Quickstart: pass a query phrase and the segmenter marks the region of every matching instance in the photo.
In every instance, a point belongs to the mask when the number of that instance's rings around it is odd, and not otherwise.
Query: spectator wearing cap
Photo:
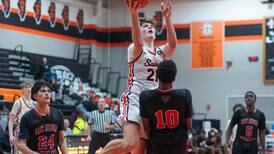
[[[100,148],[100,147],[104,147],[110,140],[111,138],[110,134],[113,129],[114,129],[114,123],[116,122],[116,118],[115,113],[111,110],[109,110],[105,109],[106,105],[105,99],[104,98],[100,98],[98,101],[98,109],[92,111],[89,119],[89,124],[91,125],[92,131],[93,132],[89,133],[87,140],[90,141],[92,140],[92,142],[90,142],[89,151],[88,153],[90,154],[94,154],[96,150]]]

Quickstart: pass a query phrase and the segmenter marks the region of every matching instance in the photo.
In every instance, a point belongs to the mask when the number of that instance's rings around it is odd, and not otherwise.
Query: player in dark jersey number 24
[[[188,137],[187,132],[191,127],[192,119],[192,100],[190,91],[186,89],[172,89],[172,83],[175,79],[177,72],[175,63],[171,60],[165,60],[159,64],[158,68],[157,73],[159,80],[159,88],[154,90],[150,90],[144,91],[140,94],[140,114],[146,132],[149,138],[148,154],[186,154],[186,142]]]
[[[63,120],[64,122],[63,114],[59,110],[49,107],[51,91],[51,86],[48,82],[44,81],[37,81],[33,87],[31,91],[31,97],[37,101],[37,106],[31,110],[24,114],[21,120],[19,136],[19,142],[18,146],[20,151],[24,153],[32,154],[36,153],[43,154],[58,154],[58,145],[63,154],[67,154],[66,147],[66,143],[64,139],[64,125]]]

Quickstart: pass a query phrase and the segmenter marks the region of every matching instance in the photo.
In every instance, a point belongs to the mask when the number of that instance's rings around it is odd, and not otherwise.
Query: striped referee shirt
[[[116,120],[115,112],[111,110],[105,110],[102,112],[101,112],[98,110],[94,110],[93,112],[92,110],[89,120],[90,125],[92,125],[92,130],[99,133],[110,133],[111,131],[111,129],[107,128],[105,128],[105,124],[113,124],[117,121]]]

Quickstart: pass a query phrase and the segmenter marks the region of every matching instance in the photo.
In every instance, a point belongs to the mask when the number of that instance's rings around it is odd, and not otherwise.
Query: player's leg
[[[119,118],[120,125],[124,126],[123,127],[123,139],[117,139],[110,142],[103,148],[102,153],[105,154],[122,154],[130,152],[137,146],[139,142],[140,132],[140,128],[139,124],[141,120],[141,118],[139,114],[139,95],[138,95],[134,93],[124,93],[122,97],[121,98],[121,116],[120,114]]]
[[[143,154],[145,153],[148,141],[148,137],[145,132],[142,122],[141,121],[140,128],[140,138],[139,143],[135,149],[130,153],[132,154]]]
[[[15,128],[14,133],[15,138],[15,142],[13,146],[13,153],[16,154],[20,154],[19,150],[18,149],[18,143],[19,139],[18,138],[19,130],[19,126],[18,124]]]
[[[172,144],[168,145],[169,148],[168,153],[171,154],[187,154],[186,143],[188,142],[185,140],[180,143]]]
[[[259,152],[258,147],[258,146],[257,142],[253,142],[255,143],[249,143],[249,148],[248,146],[247,153],[250,154],[258,154],[258,150]]]
[[[234,141],[232,149],[232,154],[244,154],[244,149],[243,144],[245,144],[240,142],[240,141]]]
[[[131,122],[126,122],[124,125],[124,135],[123,139],[116,139],[111,141],[105,146],[101,152],[101,154],[124,154],[129,152],[133,150],[139,142],[139,125]]]
[[[135,147],[137,148],[134,148],[131,152],[131,154],[144,154],[147,146],[147,140],[140,138],[139,140],[139,144]]]

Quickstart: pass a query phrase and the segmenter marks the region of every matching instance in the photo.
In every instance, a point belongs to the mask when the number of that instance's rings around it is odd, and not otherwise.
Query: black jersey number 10
[[[179,112],[176,110],[168,110],[164,112],[163,110],[158,110],[155,114],[157,121],[157,129],[165,129],[167,126],[169,129],[176,128],[179,124]]]

